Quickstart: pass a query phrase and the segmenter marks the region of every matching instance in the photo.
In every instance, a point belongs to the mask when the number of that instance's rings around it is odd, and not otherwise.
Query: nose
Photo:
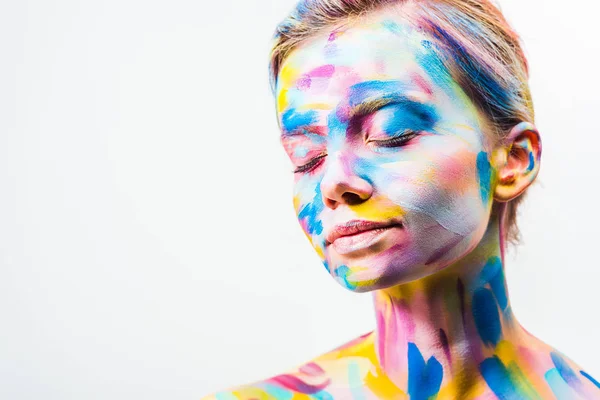
[[[341,152],[337,152],[329,155],[326,163],[324,166],[326,169],[320,185],[324,205],[332,209],[337,208],[340,204],[355,205],[363,203],[371,197],[373,193],[373,188],[370,182],[354,173],[354,161],[349,155]]]

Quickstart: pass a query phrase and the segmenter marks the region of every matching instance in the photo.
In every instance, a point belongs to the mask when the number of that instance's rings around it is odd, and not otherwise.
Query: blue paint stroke
[[[397,34],[401,34],[405,33],[406,29],[395,21],[391,20],[385,20],[382,22],[382,26],[387,30],[392,33]]]
[[[550,387],[557,400],[568,400],[574,398],[575,394],[572,389],[561,377],[557,369],[553,368],[545,373],[544,377],[546,381]]]
[[[527,397],[517,389],[515,385],[512,381],[508,371],[497,356],[494,356],[483,361],[479,366],[480,372],[489,387],[499,399],[508,400],[521,400]]]
[[[489,200],[490,194],[491,176],[492,172],[490,163],[488,157],[487,153],[483,152],[478,153],[477,160],[477,168],[479,180],[481,197],[486,205]]]
[[[267,383],[260,385],[262,390],[264,390],[268,395],[273,396],[273,398],[284,400],[290,400],[294,397],[294,393],[286,389]]]
[[[487,262],[480,275],[478,285],[482,287],[489,283],[499,305],[502,310],[506,310],[508,305],[508,298],[506,290],[504,272],[501,259],[498,257],[491,257]]]
[[[501,334],[501,325],[497,305],[491,290],[485,288],[481,288],[476,291],[473,297],[472,307],[472,311],[478,333],[485,344],[495,346],[499,341]]]
[[[323,262],[323,264],[328,273],[330,273],[330,268],[328,263],[325,259]]]
[[[316,400],[334,400],[334,398],[331,394],[324,390],[320,391],[311,395],[311,398],[313,398]]]
[[[352,290],[356,289],[358,285],[352,283],[348,281],[348,278],[351,272],[350,268],[345,265],[341,265],[343,266],[337,267],[335,273],[336,275],[346,288]]]
[[[355,362],[351,362],[348,368],[348,381],[352,395],[352,399],[357,400],[366,400],[363,385],[362,378],[361,380],[359,365]]]
[[[535,165],[535,162],[533,152],[530,152],[529,155],[529,159],[528,172],[533,170]]]
[[[238,400],[238,397],[228,392],[219,392],[221,393],[216,393],[215,396],[216,400]]]
[[[301,208],[301,209],[297,217],[301,220],[306,220],[306,229],[308,234],[313,235],[313,234],[318,235],[322,234],[323,228],[322,222],[319,218],[320,213],[323,211],[324,207],[320,186],[321,185],[316,185],[315,191],[315,195],[312,201]]]
[[[338,110],[335,112],[329,113],[327,120],[327,134],[331,142],[339,142],[345,140],[346,134],[348,127],[347,120],[343,114]]]
[[[428,131],[430,132],[438,119],[434,107],[420,103],[408,100],[400,100],[380,109],[381,112],[391,111],[390,116],[382,126],[382,130],[389,136],[395,136],[408,130],[411,130],[415,132]]]
[[[296,130],[301,127],[310,125],[318,121],[318,113],[314,110],[302,112],[297,111],[294,107],[284,112],[282,116],[282,126],[284,131],[288,133],[292,132]]]
[[[474,53],[470,53],[471,50],[457,41],[454,37],[432,21],[427,21],[430,23],[431,31],[434,37],[442,42],[447,50],[448,56],[458,68],[465,76],[464,82],[467,87],[462,87],[474,101],[477,105],[482,106],[491,113],[493,117],[502,118],[511,116],[511,100],[514,95],[510,91],[503,87],[503,83],[494,76],[492,68],[487,70],[483,67],[481,62]],[[458,25],[466,24],[476,28],[466,17],[461,18],[455,14],[457,21],[454,22]],[[443,51],[439,53],[442,54],[447,53]]]
[[[599,382],[587,373],[584,371],[582,370],[580,371],[581,375],[582,375],[589,380],[597,387],[600,389],[600,382]]]
[[[557,352],[551,352],[550,356],[557,370],[562,378],[569,386],[574,387],[579,386],[581,382],[575,372],[568,364],[564,358]]]
[[[406,97],[402,94],[411,88],[405,83],[399,80],[368,80],[352,85],[349,89],[349,94],[348,98],[349,106],[353,108],[363,103],[368,100],[375,99],[406,99]]]
[[[432,355],[426,363],[418,347],[413,343],[408,343],[408,391],[411,400],[426,400],[438,393],[440,388],[443,376],[443,369],[441,364]]]

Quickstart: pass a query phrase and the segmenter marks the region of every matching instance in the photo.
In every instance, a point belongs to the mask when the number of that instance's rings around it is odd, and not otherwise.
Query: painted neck
[[[484,237],[475,249],[458,262],[431,276],[406,284],[375,292],[374,299],[377,320],[376,339],[376,350],[381,368],[394,383],[408,392],[428,390],[423,380],[430,382],[434,389],[436,385],[446,386],[449,380],[460,383],[452,385],[456,398],[460,398],[481,381],[478,371],[479,364],[494,353],[497,344],[504,340],[514,342],[518,340],[523,331],[513,315],[508,298],[504,273],[502,246],[500,240],[500,228],[496,218],[492,218]]]

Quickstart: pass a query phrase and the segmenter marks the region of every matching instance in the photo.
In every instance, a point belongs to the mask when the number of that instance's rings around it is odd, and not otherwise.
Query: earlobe
[[[540,134],[532,123],[522,122],[514,127],[498,149],[496,149],[495,160],[497,175],[497,180],[494,195],[495,200],[502,202],[507,202],[517,197],[523,193],[535,179],[539,171],[542,150]]]

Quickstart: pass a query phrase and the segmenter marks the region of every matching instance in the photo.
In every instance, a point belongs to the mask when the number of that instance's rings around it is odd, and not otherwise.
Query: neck
[[[453,391],[447,397],[461,398],[482,381],[479,366],[482,361],[493,355],[497,344],[505,340],[516,342],[523,331],[513,315],[507,294],[503,263],[503,244],[500,239],[500,228],[497,220],[493,217],[483,238],[476,248],[461,260],[441,271],[423,279],[375,292],[374,299],[377,320],[376,339],[376,349],[381,368],[396,385],[411,394],[418,392],[422,394],[429,390],[437,394],[436,387]]]

